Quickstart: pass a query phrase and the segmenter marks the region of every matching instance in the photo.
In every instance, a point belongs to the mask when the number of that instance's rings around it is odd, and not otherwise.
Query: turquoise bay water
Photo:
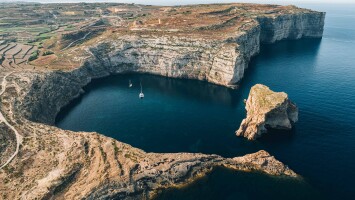
[[[342,6],[332,5],[306,5],[313,9],[327,11],[325,32],[322,40],[307,39],[295,41],[284,41],[271,45],[263,45],[260,55],[254,58],[239,89],[233,90],[201,81],[173,79],[149,75],[137,74],[118,75],[96,80],[84,88],[86,93],[61,111],[57,118],[57,126],[74,131],[96,131],[150,152],[197,152],[218,154],[227,157],[238,156],[264,149],[286,164],[292,169],[304,177],[304,181],[300,181],[271,177],[260,174],[235,172],[228,170],[218,169],[206,177],[185,188],[163,191],[158,199],[238,199],[287,199],[353,199],[355,194],[355,76],[355,5]],[[291,132],[275,131],[260,140],[251,142],[235,136],[235,132],[245,115],[243,99],[247,98],[250,87],[257,83],[262,83],[277,91],[285,91],[300,108],[299,121]],[[143,88],[146,98],[142,100],[138,99],[140,80],[143,84]],[[134,83],[133,88],[128,88],[129,79]]]

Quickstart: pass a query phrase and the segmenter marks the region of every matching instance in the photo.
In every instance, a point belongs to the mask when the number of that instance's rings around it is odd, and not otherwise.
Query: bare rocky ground
[[[197,79],[227,86],[235,86],[242,77],[250,58],[259,52],[260,42],[273,42],[283,39],[298,39],[304,37],[321,37],[323,32],[324,14],[291,6],[283,6],[244,4],[223,4],[174,7],[149,7],[134,5],[134,13],[141,14],[138,18],[124,18],[125,14],[120,13],[116,24],[90,35],[97,27],[77,31],[56,35],[44,42],[44,50],[52,50],[55,54],[43,56],[29,63],[29,67],[8,67],[0,70],[1,89],[0,94],[0,139],[1,143],[0,148],[0,193],[2,199],[105,199],[109,198],[130,199],[152,198],[156,191],[165,188],[182,186],[207,173],[217,165],[244,171],[260,171],[271,175],[295,177],[300,177],[286,166],[264,151],[235,158],[224,158],[217,155],[210,155],[186,153],[164,154],[148,153],[97,133],[65,131],[53,126],[55,117],[61,108],[83,92],[82,88],[94,78],[98,78],[115,73],[136,72],[150,73],[173,77]],[[13,56],[18,51],[13,50]],[[64,14],[71,14],[68,10]]]

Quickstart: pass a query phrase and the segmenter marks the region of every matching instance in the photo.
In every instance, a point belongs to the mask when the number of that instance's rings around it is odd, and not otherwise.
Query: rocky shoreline
[[[46,199],[50,198],[63,199],[103,199],[107,198],[138,199],[151,198],[155,191],[163,188],[174,187],[186,184],[210,171],[217,165],[243,171],[260,171],[272,175],[282,175],[292,177],[299,176],[265,151],[234,158],[224,158],[217,155],[210,155],[186,153],[164,154],[147,153],[141,150],[97,133],[77,132],[62,130],[53,126],[56,116],[60,109],[83,92],[82,87],[88,84],[92,79],[107,76],[111,74],[132,72],[149,73],[171,77],[204,80],[217,84],[233,87],[240,81],[251,57],[259,53],[260,43],[277,41],[283,39],[297,39],[305,37],[322,37],[325,13],[301,10],[302,12],[284,15],[280,14],[274,18],[260,18],[250,21],[242,32],[234,32],[221,39],[200,39],[182,35],[174,36],[137,32],[126,35],[114,35],[110,37],[95,38],[100,42],[82,48],[90,51],[93,56],[87,59],[79,68],[61,71],[34,69],[6,71],[0,71],[0,77],[3,81],[1,87],[1,105],[0,110],[6,120],[22,138],[16,142],[16,137],[8,137],[10,142],[1,147],[0,179],[4,184],[0,185],[1,196],[5,199]],[[2,128],[1,135],[15,134],[11,129]],[[9,164],[2,165],[11,155],[15,155]],[[16,144],[20,144],[19,152],[14,152]],[[1,127],[7,125],[2,123]]]

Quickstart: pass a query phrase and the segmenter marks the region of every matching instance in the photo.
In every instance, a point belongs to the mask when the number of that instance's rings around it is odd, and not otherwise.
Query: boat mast
[[[141,92],[142,94],[142,85],[140,81]]]

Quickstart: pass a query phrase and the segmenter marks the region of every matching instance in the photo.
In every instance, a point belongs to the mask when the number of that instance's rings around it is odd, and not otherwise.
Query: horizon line
[[[48,2],[44,0],[40,1],[22,0],[15,1],[9,0],[0,0],[0,3],[9,3],[7,4],[16,3],[30,3],[51,4],[65,4],[86,3],[107,3],[128,4],[135,4],[146,5],[163,6],[167,6],[167,4],[157,4],[153,3],[145,4],[143,3],[125,2],[113,0],[103,1],[99,1],[92,0],[88,1],[82,0],[70,0],[67,2],[63,2],[59,0],[52,1]],[[210,4],[219,4],[238,3],[242,3],[263,4],[284,4],[282,5],[289,4],[333,4],[350,4],[355,5],[355,2],[346,2],[348,1],[336,2],[333,1],[329,2],[325,2],[307,1],[303,2],[285,1],[275,1],[267,2],[247,1],[237,1],[233,2],[217,2],[197,3],[192,3],[172,4],[168,6],[189,5]]]

